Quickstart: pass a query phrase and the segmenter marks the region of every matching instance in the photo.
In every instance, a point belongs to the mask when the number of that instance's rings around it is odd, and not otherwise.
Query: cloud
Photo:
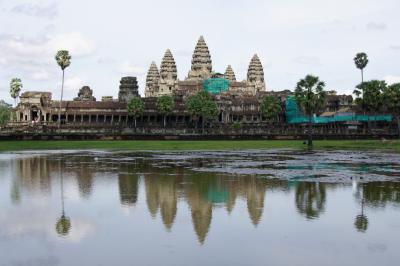
[[[367,28],[368,30],[377,31],[383,31],[387,29],[387,25],[386,24],[382,22],[378,23],[374,22],[371,22],[367,24]]]
[[[94,46],[92,42],[82,34],[78,32],[74,32],[70,33],[57,35],[51,38],[48,43],[48,48],[55,53],[56,51],[64,49],[69,51],[72,57],[81,57],[85,56],[90,55],[94,52]]]
[[[57,16],[58,12],[58,3],[54,2],[48,5],[42,5],[30,3],[25,3],[19,4],[11,8],[10,12],[16,14],[20,14],[41,18],[53,19]]]
[[[49,72],[43,69],[41,69],[37,71],[32,73],[31,76],[32,79],[35,80],[43,81],[44,80],[48,80],[50,76]]]
[[[400,50],[400,45],[393,45],[389,46],[389,49],[394,50]]]
[[[66,91],[73,92],[77,92],[83,86],[87,85],[87,80],[76,76],[73,77],[67,78],[66,77],[64,84],[64,90]],[[59,87],[61,87],[61,80],[58,84]]]
[[[400,76],[399,76],[387,75],[389,76],[385,76],[384,79],[386,82],[386,83],[390,85],[396,83],[400,83]]]
[[[16,35],[0,35],[0,66],[5,69],[9,69],[18,76],[26,76],[30,77],[34,80],[48,80],[58,69],[55,62],[54,57],[57,50],[64,49],[69,50],[72,57],[72,59],[90,55],[94,53],[94,45],[89,39],[80,33],[76,32],[62,34],[39,36],[34,38],[27,38]]]
[[[322,65],[318,57],[310,56],[300,56],[292,60],[296,63],[305,65],[314,66],[320,66]]]
[[[123,75],[124,75],[143,76],[146,72],[146,71],[143,67],[139,67],[134,65],[129,62],[125,62],[121,64],[119,70]]]

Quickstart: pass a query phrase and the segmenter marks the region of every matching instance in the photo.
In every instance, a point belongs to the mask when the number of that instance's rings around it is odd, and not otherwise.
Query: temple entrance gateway
[[[37,107],[38,106],[32,106],[31,109],[31,121],[39,121],[39,112],[40,112]]]

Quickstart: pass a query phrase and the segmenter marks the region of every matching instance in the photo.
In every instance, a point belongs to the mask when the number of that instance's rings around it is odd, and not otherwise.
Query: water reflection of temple
[[[194,172],[178,166],[168,167],[157,167],[152,160],[139,159],[134,162],[117,160],[102,162],[96,160],[91,156],[73,156],[57,155],[53,156],[43,156],[20,159],[13,162],[15,166],[15,175],[10,192],[12,199],[17,202],[22,191],[37,191],[45,195],[51,193],[52,182],[58,179],[61,170],[68,182],[74,181],[82,199],[88,199],[93,192],[95,176],[99,174],[110,174],[117,177],[114,182],[118,186],[120,205],[125,206],[133,206],[137,203],[142,183],[147,208],[152,217],[159,215],[167,231],[172,230],[178,211],[178,201],[185,201],[189,208],[194,231],[200,243],[204,243],[211,226],[213,213],[218,208],[226,211],[228,215],[233,212],[238,201],[246,203],[249,220],[255,226],[259,225],[263,217],[264,205],[268,203],[268,192],[278,190],[286,193],[292,191],[297,212],[308,219],[314,219],[320,217],[325,210],[328,191],[333,189],[338,185],[315,182],[291,182],[261,178],[255,175],[228,175],[209,173]],[[357,183],[355,195],[357,200],[364,200],[366,208],[384,207],[388,204],[400,204],[400,183],[392,182]],[[364,228],[361,219],[356,219],[357,228]]]

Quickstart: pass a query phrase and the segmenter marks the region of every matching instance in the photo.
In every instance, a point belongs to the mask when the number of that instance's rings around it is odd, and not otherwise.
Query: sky
[[[358,52],[367,52],[370,62],[365,71],[365,79],[383,79],[389,83],[400,82],[400,19],[398,14],[400,0],[324,0],[169,0],[116,0],[110,1],[88,0],[0,0],[0,98],[12,104],[9,94],[9,81],[15,77],[22,78],[24,91],[51,91],[55,100],[60,97],[61,71],[55,61],[54,56],[57,50],[66,49],[70,51],[72,58],[70,67],[66,69],[65,99],[73,99],[84,84],[90,86],[97,98],[107,95],[117,97],[120,78],[124,76],[137,76],[139,83],[139,93],[144,94],[146,72],[153,60],[159,66],[165,50],[170,48],[176,61],[180,80],[185,79],[190,68],[192,54],[199,36],[203,35],[211,53],[214,71],[223,73],[229,63],[232,67],[238,80],[244,80],[251,57],[257,52],[264,67],[267,90],[293,90],[298,80],[309,74],[317,75],[327,84],[326,89],[351,94],[361,78],[360,71],[354,66],[353,57]]]

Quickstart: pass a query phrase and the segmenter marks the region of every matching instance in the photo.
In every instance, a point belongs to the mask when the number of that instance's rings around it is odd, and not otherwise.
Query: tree
[[[129,102],[127,106],[128,114],[134,117],[134,125],[136,129],[136,125],[137,117],[143,115],[144,109],[144,104],[141,98],[136,96],[129,101]]]
[[[10,94],[13,99],[14,99],[15,107],[17,104],[16,99],[19,97],[21,89],[22,89],[23,85],[21,79],[17,78],[13,78],[10,83]]]
[[[202,101],[198,94],[194,95],[192,95],[187,98],[186,103],[186,108],[188,111],[192,116],[196,122],[195,123],[195,128],[197,129],[198,120],[202,113]]]
[[[383,92],[386,90],[387,86],[385,81],[371,80],[371,81],[361,83],[361,84],[357,85],[356,89],[353,93],[357,96],[356,103],[361,106],[363,110],[373,112],[378,112],[382,108],[384,99],[383,98]]]
[[[277,117],[282,111],[282,108],[280,102],[281,101],[277,98],[272,96],[268,96],[264,97],[260,106],[260,111],[262,115],[268,119],[272,119]]]
[[[204,125],[207,120],[213,120],[218,116],[219,112],[219,111],[218,107],[214,101],[211,98],[209,99],[203,103],[202,110],[202,130],[204,134]]]
[[[196,129],[197,127],[197,121],[200,116],[202,117],[202,129],[204,133],[204,125],[207,120],[211,120],[216,118],[218,116],[219,112],[218,106],[216,104],[209,93],[205,91],[200,91],[195,95],[189,96],[186,103],[186,107],[189,112],[195,117],[196,121]]]
[[[0,100],[0,126],[4,126],[10,121],[11,111],[11,105],[8,104],[2,100]]]
[[[300,80],[297,84],[295,91],[295,98],[298,105],[309,118],[308,143],[308,147],[312,149],[312,118],[314,114],[321,111],[325,104],[326,98],[326,93],[324,90],[325,84],[322,80],[321,82],[318,77],[311,75],[307,75],[305,78]]]
[[[386,87],[383,92],[383,100],[384,104],[387,108],[397,119],[398,129],[398,133],[400,137],[400,83],[396,83]]]
[[[363,71],[364,69],[367,65],[369,61],[368,58],[367,54],[363,52],[359,53],[358,52],[354,58],[354,61],[357,68],[361,70],[361,76],[362,84],[364,81],[364,75]]]
[[[157,111],[163,115],[163,122],[164,128],[166,125],[166,116],[173,111],[174,105],[174,101],[172,97],[167,95],[163,95],[165,96],[158,97],[157,100],[156,105]]]
[[[60,102],[58,118],[58,126],[60,129],[61,123],[61,112],[63,96],[64,84],[64,78],[65,70],[70,64],[71,56],[70,56],[68,51],[66,50],[61,50],[59,51],[58,51],[55,57],[55,59],[60,67],[62,71],[62,82],[61,91]]]

